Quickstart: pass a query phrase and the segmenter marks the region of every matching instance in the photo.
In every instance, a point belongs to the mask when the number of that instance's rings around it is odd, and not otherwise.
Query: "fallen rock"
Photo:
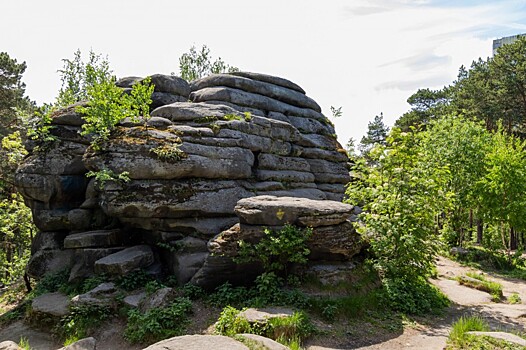
[[[112,275],[124,275],[136,269],[148,267],[150,265],[155,261],[151,247],[146,245],[141,245],[128,248],[100,259],[95,262],[94,268],[96,273],[106,273]]]
[[[123,300],[123,303],[127,306],[135,308],[138,308],[140,302],[146,297],[146,293],[145,292],[141,292],[136,294],[126,296]]]
[[[70,301],[69,297],[59,292],[53,293],[48,293],[34,298],[31,304],[31,308],[33,313],[48,315],[60,318],[61,317],[67,315],[69,312],[69,307]]]
[[[185,335],[183,336],[175,337],[161,341],[149,346],[142,350],[201,350],[205,349],[224,350],[249,350],[249,348],[234,339],[225,336],[213,335]]]
[[[86,293],[82,294],[76,296],[71,299],[71,303],[76,306],[89,304],[103,306],[110,306],[113,302],[117,291],[114,283],[111,282],[107,283],[103,283],[98,286],[90,291]]]
[[[71,344],[60,349],[58,350],[95,350],[96,348],[96,339],[92,337],[88,337],[77,341]]]

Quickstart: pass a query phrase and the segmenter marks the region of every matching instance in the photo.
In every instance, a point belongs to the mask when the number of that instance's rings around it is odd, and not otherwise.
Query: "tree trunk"
[[[511,227],[510,230],[510,250],[516,250],[518,247],[517,236],[515,231],[513,227]]]
[[[483,236],[483,224],[481,219],[479,217],[477,220],[477,242],[478,244],[482,244]]]

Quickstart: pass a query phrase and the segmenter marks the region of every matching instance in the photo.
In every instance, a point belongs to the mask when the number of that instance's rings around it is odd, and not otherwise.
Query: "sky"
[[[465,0],[267,0],[263,1],[231,0],[178,1],[174,0],[92,0],[88,1],[52,0],[0,0],[0,50],[27,64],[24,80],[28,97],[40,103],[53,101],[60,87],[59,71],[63,58],[72,58],[77,48],[87,55],[90,50],[107,56],[116,77],[178,73],[179,57],[193,46],[207,45],[213,55],[242,70],[270,74],[286,78],[302,86],[308,95],[319,103],[325,115],[331,117],[330,106],[342,107],[343,115],[334,120],[339,140],[344,146],[351,137],[358,141],[367,132],[367,123],[382,112],[388,126],[411,107],[405,101],[419,88],[438,89],[453,82],[461,65],[469,66],[474,59],[491,57],[493,39],[526,32],[526,2],[522,0],[485,1]]]

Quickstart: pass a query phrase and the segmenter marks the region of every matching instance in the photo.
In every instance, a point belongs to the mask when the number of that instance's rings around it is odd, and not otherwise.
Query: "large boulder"
[[[92,136],[80,134],[85,121],[77,108],[89,105],[84,101],[54,112],[51,117],[51,133],[58,140],[40,148],[33,142],[27,144],[29,153],[20,166],[15,177],[16,184],[33,214],[33,219],[40,232],[35,239],[28,268],[29,275],[38,278],[51,271],[70,269],[70,282],[76,282],[95,273],[121,275],[137,269],[155,266],[158,273],[173,273],[181,284],[189,282],[212,287],[227,280],[241,282],[261,271],[256,265],[238,265],[231,260],[236,253],[235,238],[246,237],[257,240],[264,226],[277,229],[285,223],[314,228],[314,239],[309,243],[313,259],[349,260],[362,246],[348,222],[352,206],[329,201],[341,201],[349,175],[349,158],[337,140],[332,123],[322,114],[320,106],[296,84],[286,79],[258,73],[236,72],[213,75],[189,83],[174,75],[154,74],[150,76],[154,89],[149,118],[124,119],[115,127],[107,141],[95,148],[91,146]],[[115,84],[130,94],[134,84],[143,81],[144,77],[124,77]],[[129,181],[111,180],[111,175],[127,174]],[[105,180],[86,177],[89,172],[107,175]],[[263,195],[256,204],[248,199]],[[276,203],[277,196],[285,198]]]

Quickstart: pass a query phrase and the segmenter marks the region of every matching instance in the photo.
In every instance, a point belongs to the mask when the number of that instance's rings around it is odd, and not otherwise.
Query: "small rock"
[[[525,339],[518,336],[517,335],[504,332],[488,332],[475,331],[471,331],[466,333],[469,334],[479,336],[488,336],[493,338],[505,340],[505,341],[523,346],[526,346],[526,341]]]
[[[128,248],[105,257],[96,261],[94,268],[96,273],[106,273],[112,275],[124,275],[136,269],[148,267],[150,265],[155,261],[151,247],[146,245],[141,245]]]
[[[113,301],[115,295],[116,289],[115,284],[110,282],[111,283],[103,283],[98,286],[90,291],[86,293],[78,295],[72,298],[71,301],[74,305],[88,304],[101,305],[110,305]]]
[[[171,302],[177,297],[177,293],[175,289],[167,287],[156,290],[151,296],[143,298],[139,304],[139,310],[144,313],[154,308],[163,307],[167,306]]]
[[[284,318],[292,316],[294,312],[293,310],[285,308],[268,308],[260,309],[250,308],[239,313],[239,316],[245,318],[249,323],[264,322],[271,318]]]
[[[123,300],[123,302],[125,305],[130,307],[137,308],[142,300],[146,297],[146,293],[144,292],[142,292],[140,293],[126,296]]]

